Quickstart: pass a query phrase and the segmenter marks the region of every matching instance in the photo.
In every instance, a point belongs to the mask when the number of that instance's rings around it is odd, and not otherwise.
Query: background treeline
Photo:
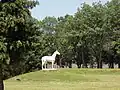
[[[97,65],[97,68],[102,68],[104,64],[108,64],[109,68],[114,68],[114,64],[118,64],[118,68],[120,68],[120,0],[112,0],[112,1],[105,4],[104,5],[99,2],[89,5],[84,3],[81,8],[78,8],[77,12],[73,15],[69,15],[67,14],[64,16],[56,18],[54,17],[47,17],[40,21],[32,17],[29,9],[27,6],[31,5],[30,9],[31,8],[35,7],[38,3],[36,2],[24,0],[18,0],[14,3],[0,3],[0,72],[2,72],[4,79],[7,78],[24,73],[42,69],[41,68],[41,57],[45,55],[50,55],[56,50],[57,50],[62,54],[59,56],[57,56],[56,61],[57,65],[63,68],[63,67],[67,67],[72,68],[72,63],[76,64],[78,68],[94,68],[94,65]]]

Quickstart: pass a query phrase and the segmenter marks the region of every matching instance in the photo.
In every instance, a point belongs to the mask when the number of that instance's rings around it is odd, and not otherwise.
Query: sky
[[[40,20],[44,19],[46,16],[55,16],[53,17],[65,16],[66,14],[73,15],[74,15],[77,11],[78,6],[80,8],[82,3],[86,2],[86,3],[91,5],[94,1],[95,2],[101,1],[103,4],[107,2],[107,1],[111,1],[109,0],[37,0],[39,1],[39,5],[35,7],[31,10],[32,16],[37,19]]]

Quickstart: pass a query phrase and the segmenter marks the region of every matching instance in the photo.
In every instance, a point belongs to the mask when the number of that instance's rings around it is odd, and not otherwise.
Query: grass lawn
[[[22,80],[20,81],[15,80],[15,78],[11,78],[7,80],[4,81],[5,85],[5,90],[120,90],[120,70],[118,69],[84,69],[59,69],[61,70],[53,71],[41,71],[33,72],[25,74],[18,76],[16,76]]]

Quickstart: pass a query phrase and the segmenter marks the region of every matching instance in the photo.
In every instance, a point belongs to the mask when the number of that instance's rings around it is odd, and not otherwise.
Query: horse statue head
[[[56,50],[55,53],[59,55],[61,54],[57,51],[59,50]]]

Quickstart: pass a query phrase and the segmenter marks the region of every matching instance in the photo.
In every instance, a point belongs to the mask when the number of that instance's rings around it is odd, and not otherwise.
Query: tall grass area
[[[25,74],[11,78],[5,81],[5,90],[120,90],[120,70],[118,69],[58,69],[60,70],[52,71],[41,71],[33,72]],[[20,80],[20,81],[15,79],[15,78],[19,78]]]

